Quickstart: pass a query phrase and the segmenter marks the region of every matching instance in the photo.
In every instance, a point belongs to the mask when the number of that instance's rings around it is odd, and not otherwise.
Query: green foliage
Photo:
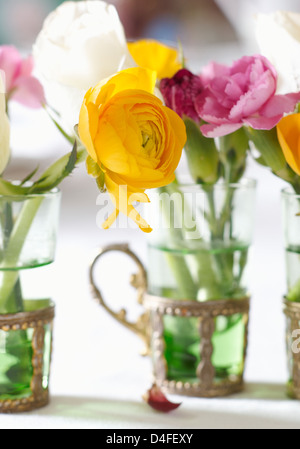
[[[87,159],[86,160],[86,165],[87,171],[89,175],[96,179],[97,185],[99,189],[102,193],[106,191],[105,186],[105,175],[100,166],[88,155]]]
[[[245,128],[250,141],[252,141],[254,145],[261,155],[264,165],[267,165],[274,173],[278,173],[285,169],[286,165],[286,161],[277,137],[276,127],[271,130],[255,130],[251,128]]]
[[[187,134],[187,142],[185,148],[186,154],[191,175],[195,181],[200,184],[212,184],[216,183],[219,177],[219,171],[220,165],[219,154],[214,139],[204,137],[199,128],[199,125],[189,118],[185,118],[184,122],[185,122]]]
[[[49,192],[56,187],[67,177],[73,172],[77,164],[83,162],[86,158],[86,150],[81,148],[78,152],[78,143],[75,141],[72,151],[58,160],[53,164],[34,182],[32,182],[30,186],[26,186],[27,182],[32,180],[38,170],[38,167],[33,171],[24,179],[20,185],[15,184],[0,178],[0,195],[20,196],[34,194],[41,194]]]
[[[255,130],[251,128],[244,128],[247,134],[257,150],[261,154],[256,160],[261,166],[267,167],[278,177],[291,185],[297,193],[300,193],[300,177],[291,169],[287,163],[282,149],[278,140],[276,128],[268,131],[262,130]]]

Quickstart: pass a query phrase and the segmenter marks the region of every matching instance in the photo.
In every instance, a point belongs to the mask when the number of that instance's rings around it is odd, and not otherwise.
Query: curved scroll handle
[[[141,338],[145,344],[145,349],[142,353],[143,357],[150,354],[150,316],[149,312],[146,312],[139,317],[136,323],[132,323],[127,320],[127,311],[124,309],[116,313],[106,304],[101,293],[96,285],[94,276],[95,266],[101,257],[110,252],[123,252],[134,260],[138,267],[138,273],[132,276],[130,282],[133,287],[137,289],[138,295],[138,303],[142,305],[143,303],[143,297],[147,290],[147,273],[142,263],[136,255],[129,248],[128,244],[124,244],[120,245],[110,245],[100,250],[92,262],[90,268],[90,283],[93,296],[108,313],[121,324],[133,332]]]

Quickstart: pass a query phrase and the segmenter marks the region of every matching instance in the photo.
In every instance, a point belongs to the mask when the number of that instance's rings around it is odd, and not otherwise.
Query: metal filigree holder
[[[152,355],[154,367],[154,382],[167,393],[172,394],[196,397],[205,397],[210,398],[230,395],[241,391],[244,385],[243,380],[243,376],[233,376],[221,382],[215,381],[215,370],[212,363],[213,347],[212,339],[215,329],[215,319],[219,316],[223,316],[228,317],[235,314],[242,314],[245,326],[244,361],[246,356],[248,328],[249,314],[249,298],[245,298],[240,300],[233,300],[215,301],[200,303],[193,301],[179,301],[171,300],[167,298],[145,295],[144,304],[146,308],[151,311],[152,331]],[[164,315],[189,318],[194,317],[199,318],[199,334],[201,342],[200,351],[201,362],[197,368],[195,375],[199,380],[195,383],[171,381],[167,379],[167,364],[165,359],[164,324]]]
[[[289,396],[296,399],[300,399],[300,348],[294,348],[297,349],[293,351],[293,343],[294,339],[293,334],[295,331],[299,331],[300,327],[300,303],[291,302],[284,299],[284,312],[287,318],[287,336],[286,340],[287,346],[287,351],[289,363],[291,379],[287,387]],[[298,333],[296,338],[299,338],[300,334]]]
[[[15,413],[29,411],[46,406],[49,402],[49,391],[43,387],[43,365],[45,330],[45,326],[50,325],[52,330],[55,309],[54,305],[47,308],[30,312],[25,312],[14,314],[4,315],[0,315],[0,330],[6,332],[25,330],[33,328],[32,347],[33,352],[32,357],[33,374],[30,386],[32,394],[27,397],[19,399],[9,399],[0,401],[0,413]]]
[[[244,355],[244,362],[246,357],[250,301],[249,297],[238,300],[226,300],[201,303],[194,301],[180,301],[162,297],[152,296],[147,293],[147,273],[142,263],[127,245],[112,245],[100,250],[92,262],[90,270],[90,282],[92,295],[109,314],[123,325],[138,335],[144,342],[146,347],[142,355],[151,355],[153,360],[153,368],[154,382],[166,393],[196,397],[206,397],[210,398],[230,395],[241,391],[244,385],[242,376],[232,376],[225,380],[217,382],[215,378],[215,370],[212,363],[213,347],[212,339],[215,329],[215,321],[218,316],[228,317],[237,314],[242,314],[245,328]],[[96,286],[94,273],[97,262],[104,254],[115,251],[125,253],[135,261],[139,269],[138,274],[132,277],[131,283],[138,291],[138,302],[144,306],[146,311],[136,323],[131,323],[126,320],[127,313],[123,308],[119,313],[113,312],[104,300],[100,291]],[[194,377],[200,379],[194,383],[186,383],[167,380],[167,363],[165,357],[164,324],[164,319],[167,315],[190,318],[194,317],[199,318],[199,334],[201,341],[200,350],[201,360]]]

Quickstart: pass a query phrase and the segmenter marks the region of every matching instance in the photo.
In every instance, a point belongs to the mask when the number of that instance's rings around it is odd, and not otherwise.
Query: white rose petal
[[[284,94],[291,92],[300,92],[300,14],[286,11],[278,11],[271,14],[258,14],[256,18],[256,35],[258,44],[262,53],[274,66],[278,74],[278,89],[277,93]]]
[[[124,30],[114,6],[102,1],[92,0],[77,2],[65,2],[50,14],[47,18],[33,48],[36,70],[36,74],[41,80],[44,86],[47,101],[60,115],[63,122],[71,131],[78,121],[80,105],[87,90],[102,80],[110,77],[120,70],[136,66],[128,50]]]

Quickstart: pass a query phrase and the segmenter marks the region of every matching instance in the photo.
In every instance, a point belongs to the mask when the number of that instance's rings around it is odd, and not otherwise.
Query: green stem
[[[220,238],[224,239],[226,229],[226,225],[229,225],[229,234],[230,240],[232,237],[232,215],[233,207],[232,203],[234,198],[234,189],[228,186],[227,189],[225,201],[223,209],[221,213],[220,218],[218,221],[218,234]]]
[[[213,242],[217,242],[218,245],[220,241],[223,241],[224,237],[220,221],[222,220],[217,217],[214,195],[214,190],[209,189],[207,192],[208,204],[210,212],[210,221],[211,227],[210,225],[211,237]],[[227,270],[226,263],[224,266],[222,254],[211,254],[214,261],[216,268],[220,285],[223,286],[224,278],[227,277],[226,272],[226,268]],[[224,206],[223,210],[226,208]]]
[[[234,239],[232,233],[232,215],[234,194],[235,190],[228,185],[226,191],[224,202],[220,215],[217,215],[214,195],[214,191],[208,190],[207,195],[209,210],[209,222],[213,246],[217,249],[227,241],[231,243]],[[235,275],[234,268],[234,254],[229,250],[228,252],[224,251],[213,253],[211,255],[211,264],[214,268],[216,280],[216,285],[218,286],[221,297],[230,296],[234,295],[239,289],[239,287],[246,264],[247,256],[242,257],[240,261],[239,273]]]
[[[3,254],[5,254],[13,228],[14,223],[13,220],[13,216],[12,203],[6,200],[2,213],[2,217],[3,243]],[[23,302],[21,286],[19,277],[7,303],[6,309],[8,313],[23,312]]]
[[[187,264],[183,259],[179,259],[177,255],[168,252],[167,257],[168,263],[173,273],[176,280],[180,297],[186,299],[196,299],[198,290],[196,286]],[[170,217],[170,230],[171,238],[176,242],[183,241],[183,229],[175,229],[174,224],[175,222],[174,217]],[[166,193],[170,195],[174,193],[179,193],[181,194],[180,190],[176,188],[175,184],[170,185],[160,189],[160,193]],[[162,202],[163,212],[165,214],[164,202]]]
[[[0,271],[2,271],[2,282],[0,288],[0,309],[1,311],[5,309],[7,303],[18,280],[19,272],[16,268],[18,264],[19,258],[28,234],[36,214],[43,200],[43,197],[37,197],[26,200],[12,230],[3,259],[0,265]]]
[[[197,279],[195,280],[191,274],[189,266],[182,256],[180,260],[177,255],[169,254],[167,256],[167,260],[177,282],[180,298],[197,299],[198,293],[200,287],[207,292],[207,297],[212,298],[220,298],[220,291],[217,284],[213,267],[212,267],[210,254],[205,251],[195,251],[195,261],[197,265]],[[177,248],[186,250],[185,239],[185,235],[188,231],[185,227],[185,222],[183,217],[183,229],[175,229],[171,227],[170,232],[171,238]],[[188,206],[184,200],[184,196],[176,183],[170,185],[161,189],[161,192],[167,192],[168,194],[177,193],[181,194],[181,202],[186,209]],[[187,216],[191,217],[191,211],[189,211]],[[175,210],[174,213],[179,212]]]

